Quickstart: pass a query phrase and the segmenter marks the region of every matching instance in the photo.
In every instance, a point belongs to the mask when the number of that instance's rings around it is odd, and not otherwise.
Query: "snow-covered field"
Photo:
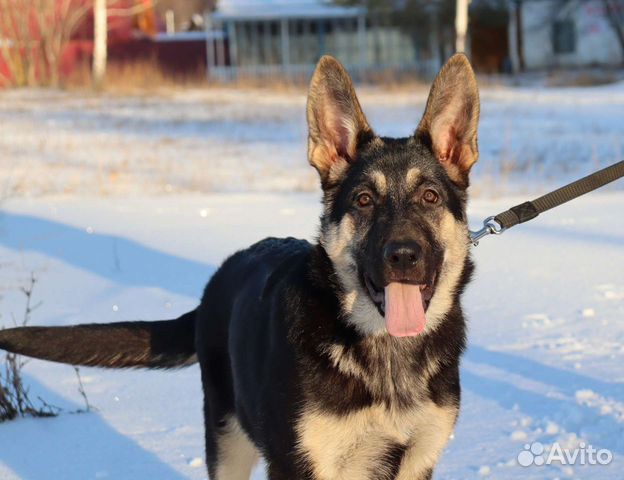
[[[25,299],[19,288],[27,285],[32,271],[37,275],[32,324],[61,325],[83,322],[172,318],[194,307],[207,278],[229,253],[267,235],[314,237],[320,205],[314,172],[305,162],[304,98],[301,94],[222,91],[176,93],[152,98],[103,97],[45,92],[0,92],[0,189],[6,196],[0,216],[0,326],[21,319]],[[485,239],[474,251],[478,272],[465,297],[470,326],[469,349],[462,364],[463,404],[459,424],[436,473],[438,479],[494,478],[499,479],[621,479],[624,469],[624,193],[620,184],[570,203],[500,237]],[[204,479],[200,378],[197,366],[173,372],[82,370],[82,378],[95,413],[69,414],[83,405],[73,368],[32,360],[24,369],[32,394],[66,410],[57,418],[0,423],[0,479]],[[526,199],[523,192],[536,193],[624,157],[624,85],[582,89],[528,90],[495,89],[483,92],[483,120],[480,132],[481,162],[475,173],[470,214],[475,228],[481,219]],[[362,102],[374,127],[388,135],[408,134],[418,121],[425,93],[366,91]],[[581,465],[580,455],[573,466],[519,466],[517,459],[526,444],[537,442],[569,448],[589,445],[612,452],[611,465]],[[259,469],[254,480],[265,478]]]
[[[315,192],[318,187],[315,172],[306,165],[305,92],[241,91],[222,89],[164,93],[159,95],[96,97],[78,92],[22,91],[0,92],[0,195],[93,194],[99,195],[192,192],[289,192],[296,191]],[[480,128],[480,161],[474,172],[476,194],[536,191],[589,172],[601,165],[611,164],[624,157],[623,122],[624,82],[595,88],[524,89],[494,88],[482,90],[482,112]],[[361,89],[362,104],[372,126],[380,135],[403,136],[413,133],[421,115],[428,90],[420,87],[414,91],[399,90],[391,92],[370,88]]]

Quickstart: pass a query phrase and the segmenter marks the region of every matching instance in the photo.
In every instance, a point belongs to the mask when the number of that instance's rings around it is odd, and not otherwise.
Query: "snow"
[[[302,19],[309,18],[313,19],[328,18],[355,17],[366,10],[359,7],[340,6],[319,0],[247,0],[221,0],[213,14],[213,18],[219,20],[226,19],[249,20],[272,20],[284,18]]]
[[[316,192],[318,185],[316,174],[306,163],[305,91],[242,91],[223,88],[211,90],[168,91],[157,94],[137,96],[94,96],[77,92],[25,91],[0,91],[0,151],[4,152],[0,166],[0,196],[17,195],[39,196],[54,194],[106,195],[224,192]],[[480,159],[474,171],[473,194],[495,196],[511,193],[536,193],[571,180],[624,158],[622,110],[624,106],[624,83],[601,87],[542,89],[489,88],[482,91],[482,111],[480,129]],[[419,121],[427,94],[427,89],[387,91],[371,87],[361,89],[362,104],[371,124],[380,135],[410,135]]]
[[[254,94],[222,90],[218,94],[194,91],[149,97],[106,97],[50,92],[0,92],[0,151],[0,186],[7,195],[0,213],[0,325],[10,325],[21,316],[25,302],[19,288],[26,285],[32,271],[37,277],[32,324],[46,325],[173,318],[195,307],[207,279],[230,253],[268,235],[315,238],[320,204],[315,174],[305,161],[303,98],[299,92]],[[462,408],[459,422],[434,477],[440,479],[485,477],[512,479],[620,479],[624,466],[624,224],[622,220],[623,182],[563,206],[495,238],[485,238],[473,251],[478,270],[464,297],[469,323],[469,347],[462,364]],[[0,424],[0,479],[205,479],[200,377],[197,365],[173,372],[80,370],[94,412],[73,415],[71,411],[84,407],[73,368],[34,360],[27,363],[24,376],[33,396],[65,409],[57,419],[23,419]],[[525,191],[535,194],[621,157],[623,86],[584,89],[524,90],[494,89],[484,91],[481,162],[473,178],[470,224],[476,228],[483,218],[526,200]],[[395,135],[410,133],[417,121],[425,94],[367,90],[362,101],[373,125]],[[518,465],[517,457],[535,442],[540,442],[548,453],[553,447],[574,448],[589,444],[613,452],[611,465]],[[504,169],[499,163],[511,157],[519,162]],[[254,474],[254,480],[264,479],[261,467]]]

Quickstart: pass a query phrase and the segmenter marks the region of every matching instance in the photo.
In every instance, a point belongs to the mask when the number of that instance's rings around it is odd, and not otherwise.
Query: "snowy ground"
[[[283,94],[240,94],[225,91],[214,97],[202,91],[168,97],[103,99],[44,92],[0,93],[0,187],[12,196],[2,204],[0,222],[0,325],[9,325],[22,314],[24,299],[18,288],[26,285],[32,271],[37,275],[34,300],[43,304],[33,313],[32,324],[53,325],[121,320],[172,318],[194,307],[207,278],[229,253],[267,235],[314,237],[320,204],[313,170],[305,165],[302,97]],[[494,239],[487,238],[474,250],[478,274],[464,297],[470,321],[470,347],[462,363],[463,403],[459,424],[437,471],[436,478],[552,479],[557,478],[621,479],[624,461],[624,195],[621,185],[581,199]],[[66,412],[83,407],[73,368],[32,360],[24,370],[33,395],[66,409],[58,418],[0,423],[0,479],[204,479],[200,378],[197,366],[174,372],[113,372],[82,368],[83,381],[97,412],[75,415]],[[526,199],[519,192],[536,191],[622,157],[624,86],[544,91],[486,90],[481,135],[482,164],[476,169],[470,213],[474,227],[485,217]],[[373,124],[386,134],[406,134],[418,120],[423,96],[368,91],[363,102]],[[582,443],[611,450],[614,459],[609,466],[519,466],[516,459],[527,442],[573,447]],[[499,164],[509,158],[516,159],[507,171]],[[496,184],[495,198],[482,193]],[[520,159],[533,158],[522,168]]]
[[[77,92],[23,91],[0,91],[0,195],[39,195],[63,193],[97,195],[186,192],[317,191],[316,174],[305,164],[305,92],[238,91],[224,90],[198,90],[132,97],[121,96],[97,97]],[[476,194],[536,191],[624,158],[622,111],[624,107],[624,83],[592,88],[523,89],[491,88],[482,90],[482,114],[479,134],[481,157],[475,173]],[[364,109],[373,127],[381,135],[404,136],[413,132],[421,116],[427,92],[425,88],[389,92],[365,87],[360,95]]]

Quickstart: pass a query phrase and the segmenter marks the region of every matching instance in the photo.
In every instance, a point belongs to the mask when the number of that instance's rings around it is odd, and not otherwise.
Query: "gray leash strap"
[[[497,235],[514,226],[533,219],[542,213],[599,188],[624,176],[624,160],[616,163],[533,200],[522,203],[496,215],[488,218],[484,221],[482,229],[470,233],[470,241],[476,246],[481,238],[491,234]]]

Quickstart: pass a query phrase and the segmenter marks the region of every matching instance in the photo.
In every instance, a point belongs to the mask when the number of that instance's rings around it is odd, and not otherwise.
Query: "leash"
[[[526,222],[535,218],[540,214],[599,188],[624,176],[624,161],[621,161],[573,182],[533,200],[522,203],[494,216],[490,216],[484,220],[481,230],[469,232],[470,239],[474,246],[478,245],[480,239],[490,234],[499,235],[513,226]]]

